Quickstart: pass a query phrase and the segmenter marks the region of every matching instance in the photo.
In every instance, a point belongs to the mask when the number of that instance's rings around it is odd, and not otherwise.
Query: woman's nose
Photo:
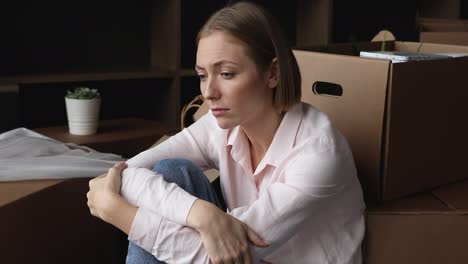
[[[215,100],[219,98],[220,97],[220,93],[218,87],[218,85],[215,79],[213,78],[208,78],[205,83],[202,83],[202,91],[201,91],[204,98],[208,100]]]

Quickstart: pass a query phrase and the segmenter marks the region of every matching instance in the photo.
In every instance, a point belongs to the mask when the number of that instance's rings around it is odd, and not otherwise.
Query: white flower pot
[[[79,135],[89,135],[94,134],[97,132],[99,117],[101,98],[87,99],[71,99],[65,97],[66,107],[68,122],[69,130],[70,134]]]

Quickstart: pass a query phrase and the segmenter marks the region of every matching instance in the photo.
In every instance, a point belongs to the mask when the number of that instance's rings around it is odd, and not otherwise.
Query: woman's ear
[[[278,60],[276,56],[272,61],[268,72],[268,87],[273,89],[277,87],[280,79],[280,70]]]

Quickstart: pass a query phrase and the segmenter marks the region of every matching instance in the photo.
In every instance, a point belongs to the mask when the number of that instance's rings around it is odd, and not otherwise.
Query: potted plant
[[[77,87],[72,91],[68,90],[65,99],[68,122],[69,130],[69,134],[80,135],[89,135],[97,133],[101,100],[100,95],[97,89],[91,89],[87,87]]]

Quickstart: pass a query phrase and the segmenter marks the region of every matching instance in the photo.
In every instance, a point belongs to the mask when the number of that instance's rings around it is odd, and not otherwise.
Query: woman
[[[300,102],[300,75],[296,60],[278,30],[278,26],[266,11],[251,3],[238,3],[215,13],[199,32],[196,65],[202,94],[211,111],[194,124],[158,146],[110,169],[108,173],[91,181],[88,203],[92,214],[128,233],[130,242],[127,263],[209,263],[255,263],[261,261],[276,263],[361,263],[360,247],[364,232],[364,205],[352,155],[346,140],[333,126],[327,116],[311,106]],[[220,169],[221,187],[228,209],[227,213],[221,210],[215,193],[200,170],[207,168]]]

